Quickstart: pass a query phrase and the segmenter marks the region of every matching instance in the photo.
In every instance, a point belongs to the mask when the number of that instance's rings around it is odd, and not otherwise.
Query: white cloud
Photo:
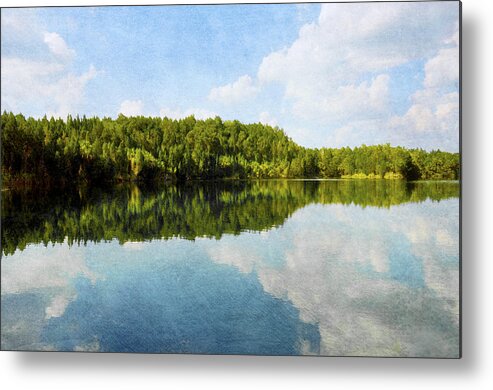
[[[118,113],[120,113],[128,117],[133,116],[137,116],[142,115],[143,111],[143,102],[140,100],[126,100],[121,103]]]
[[[75,346],[73,349],[76,352],[100,352],[101,350],[100,341],[95,338],[93,341],[83,344]]]
[[[441,49],[437,55],[426,63],[425,68],[425,77],[424,84],[426,88],[434,88],[441,87],[450,83],[458,81],[459,71],[459,47],[457,46],[451,48]]]
[[[421,58],[431,54],[437,43],[444,39],[436,27],[453,16],[452,7],[426,3],[416,4],[402,3],[363,3],[359,4],[323,4],[318,22],[303,26],[296,41],[289,47],[272,53],[263,59],[258,71],[258,78],[262,85],[273,82],[281,83],[285,90],[285,96],[293,100],[296,115],[334,121],[334,113],[341,119],[354,119],[354,115],[367,118],[375,115],[375,111],[384,111],[387,105],[386,96],[388,90],[389,76],[384,74],[389,68],[417,58]],[[380,74],[370,84],[367,77],[368,73]],[[367,81],[359,81],[363,76]]]
[[[3,44],[23,45],[27,43],[34,43],[38,44],[42,42],[42,34],[41,32],[45,30],[45,27],[41,20],[37,17],[35,8],[27,8],[11,9],[3,8],[1,15],[2,43],[2,51],[4,48]]]
[[[11,58],[2,58],[1,64],[2,100],[2,110],[6,109],[21,112],[26,105],[33,106],[40,115],[46,114],[63,117],[77,109],[83,100],[86,84],[98,74],[96,70],[92,65],[85,73],[78,75],[66,71],[66,65],[56,62],[50,62],[25,59],[15,57]]]
[[[44,41],[48,46],[50,51],[58,58],[64,61],[71,61],[75,56],[75,50],[68,47],[65,41],[58,33],[54,32],[44,32]]]
[[[326,139],[325,144],[331,147],[356,146],[363,144],[376,144],[389,143],[393,145],[399,145],[411,148],[419,146],[428,149],[440,149],[450,151],[457,151],[458,147],[459,127],[459,96],[457,91],[442,95],[428,90],[426,94],[419,90],[412,98],[413,103],[403,116],[394,115],[389,118],[350,121],[332,131]]]
[[[434,117],[433,113],[430,108],[425,105],[419,104],[414,104],[403,117],[395,117],[391,119],[391,124],[399,125],[404,126],[412,126],[414,130],[418,133],[423,132],[427,130],[432,130],[434,126]]]
[[[62,291],[59,295],[55,295],[51,300],[49,306],[46,307],[45,312],[45,319],[49,319],[55,317],[61,317],[64,313],[69,304],[76,299],[77,295],[75,291],[76,290],[69,289]]]
[[[97,277],[87,266],[82,251],[75,247],[70,250],[66,242],[48,249],[43,249],[41,245],[31,245],[14,257],[5,257],[2,261],[2,273],[1,278],[2,290],[2,294],[18,294],[32,291],[36,289],[55,288],[66,288],[71,284],[69,279],[78,276],[83,276],[94,282],[96,281]]]
[[[453,238],[458,236],[457,219],[447,213],[459,211],[443,201],[439,205],[428,202],[418,206],[411,204],[389,208],[366,208],[363,212],[360,206],[326,205],[310,205],[295,212],[282,228],[270,230],[265,233],[274,246],[268,250],[255,250],[260,247],[256,233],[225,237],[217,242],[209,242],[206,249],[214,262],[232,265],[245,273],[255,272],[265,291],[277,298],[290,301],[298,310],[302,321],[315,324],[320,332],[320,353],[331,355],[420,355],[432,352],[447,355],[457,354],[456,334],[441,328],[445,321],[458,321],[458,272],[451,260],[458,255],[458,243]],[[401,239],[408,240],[410,257],[423,267],[425,288],[410,287],[395,278],[396,269],[403,267],[412,273],[408,281],[421,278],[419,268],[409,264],[403,265],[396,261],[401,255]],[[419,320],[415,322],[402,320],[399,314],[409,309]],[[423,314],[432,307],[437,322],[423,322]],[[272,253],[286,261],[282,264],[273,263],[270,257]],[[278,249],[277,243],[290,243]],[[254,248],[245,256],[245,248]],[[305,226],[308,219],[311,226]]]
[[[389,122],[390,128],[397,132],[410,136],[414,135],[419,137],[423,134],[433,134],[443,140],[442,145],[452,150],[458,150],[459,124],[459,95],[458,91],[459,71],[458,25],[456,30],[450,38],[446,40],[445,44],[454,46],[440,49],[436,55],[424,64],[425,75],[423,83],[423,89],[416,91],[412,97],[412,105],[404,115],[392,117]]]
[[[211,111],[205,109],[197,108],[191,108],[183,110],[179,109],[161,108],[159,113],[161,117],[167,117],[171,119],[179,119],[187,117],[193,115],[197,119],[201,119],[216,118],[217,114]]]
[[[278,123],[276,119],[268,112],[266,111],[264,111],[260,113],[259,119],[260,123],[274,127],[278,125]]]
[[[332,131],[326,139],[325,145],[332,147],[342,147],[351,146],[349,147],[357,146],[363,143],[368,143],[359,129],[365,129],[364,133],[369,134],[373,136],[374,124],[366,121],[353,121],[342,126]]]
[[[57,105],[57,109],[54,111],[47,110],[47,113],[54,116],[65,117],[69,114],[73,114],[83,101],[85,94],[85,90],[86,84],[96,76],[98,72],[92,64],[87,71],[80,75],[76,75],[69,73],[62,77],[55,83],[49,86],[48,89],[53,99]]]
[[[234,82],[223,86],[212,88],[209,94],[208,98],[213,101],[217,101],[224,104],[232,104],[240,102],[253,97],[259,92],[259,88],[255,84],[251,77],[247,75],[243,75]]]
[[[254,78],[247,75],[242,76],[235,82],[210,90],[209,99],[226,103],[235,103],[257,95],[274,84],[281,88],[283,106],[289,109],[287,115],[283,115],[283,121],[290,121],[279,124],[297,141],[295,132],[300,133],[292,123],[296,122],[315,134],[311,139],[325,139],[334,128],[338,128],[338,134],[331,134],[332,138],[339,138],[340,143],[350,144],[341,139],[343,133],[356,140],[356,134],[361,140],[355,144],[371,143],[374,136],[384,142],[406,140],[412,142],[417,140],[407,132],[400,138],[396,133],[398,129],[388,124],[394,107],[391,103],[392,88],[400,88],[393,85],[391,77],[394,68],[416,60],[427,60],[425,85],[436,88],[456,78],[458,32],[454,30],[458,17],[458,5],[452,2],[394,3],[322,4],[318,20],[304,25],[293,43],[264,57]],[[422,115],[446,116],[453,111],[452,103],[448,101],[439,107],[414,107],[415,115],[421,110]],[[424,116],[415,124],[420,128],[426,128]],[[371,130],[366,131],[359,125],[371,122]],[[429,141],[419,141],[420,146]],[[448,66],[455,60],[454,66]],[[437,49],[442,47],[437,56]]]
[[[15,13],[2,14],[2,49],[7,48],[5,55],[2,51],[1,66],[1,96],[2,110],[8,110],[34,116],[51,115],[64,118],[69,113],[75,114],[84,102],[86,86],[89,81],[96,77],[98,73],[92,64],[85,73],[77,74],[71,71],[70,67],[76,55],[75,51],[67,45],[62,36],[55,32],[47,32],[34,13],[23,10]],[[17,51],[12,48],[22,48]]]
[[[432,93],[426,94],[418,93],[414,95],[413,99],[414,103],[403,116],[394,116],[389,120],[388,125],[392,131],[402,139],[418,138],[423,136],[432,137],[437,140],[432,145],[433,148],[439,148],[455,151],[458,149],[459,126],[459,95],[456,91],[446,94]]]
[[[325,117],[329,116],[332,120],[339,119],[344,120],[348,118],[354,120],[360,117],[368,118],[377,116],[388,109],[389,82],[390,78],[387,74],[381,74],[370,81],[364,81],[359,84],[355,84],[343,85],[336,88],[334,93],[326,94],[324,99],[322,95],[317,101],[305,100],[298,101],[294,108],[294,112],[301,117],[311,118],[321,114]]]
[[[217,263],[233,266],[243,273],[250,273],[262,262],[262,258],[254,253],[253,251],[245,252],[235,246],[235,242],[230,240],[230,238],[226,239],[223,238],[224,242],[213,251],[209,249],[209,254],[212,260]]]
[[[61,317],[67,307],[77,296],[72,280],[78,277],[83,277],[94,283],[101,277],[87,267],[82,248],[76,247],[69,248],[66,242],[48,249],[37,245],[30,245],[23,251],[18,253],[14,256],[9,256],[2,259],[1,294],[18,294],[46,291],[51,299],[45,308],[45,318]]]
[[[141,251],[145,246],[145,242],[130,241],[126,241],[128,242],[123,243],[122,248],[132,251]]]
[[[440,49],[438,53],[425,64],[425,75],[424,86],[427,88],[437,88],[450,86],[450,84],[454,85],[458,90],[459,70],[459,25],[456,23],[454,32],[450,37],[443,42],[447,46]]]
[[[430,149],[439,149],[453,151],[457,151],[459,142],[459,101],[458,84],[459,78],[458,25],[456,31],[447,39],[442,42],[443,47],[436,50],[434,55],[424,64],[424,77],[422,87],[410,96],[410,106],[403,115],[392,115],[387,119],[383,116],[368,120],[358,120],[357,115],[353,115],[351,120],[341,127],[336,129],[327,139],[329,146],[355,146],[362,143],[373,143],[388,142],[409,147],[421,146]],[[354,99],[358,106],[365,107],[364,101],[358,101]],[[373,110],[374,114],[379,111]]]

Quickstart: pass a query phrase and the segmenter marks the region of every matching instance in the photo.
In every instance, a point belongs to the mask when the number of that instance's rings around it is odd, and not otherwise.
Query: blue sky
[[[115,117],[119,114],[163,116],[177,118],[192,114],[199,118],[218,115],[225,119],[238,119],[247,123],[259,121],[283,128],[297,143],[311,147],[389,143],[428,149],[458,151],[458,1],[423,3],[306,4],[64,8],[2,9],[2,84],[1,97],[2,109],[34,116],[79,114]]]

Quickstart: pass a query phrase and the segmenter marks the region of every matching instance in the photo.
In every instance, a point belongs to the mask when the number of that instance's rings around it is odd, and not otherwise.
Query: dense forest
[[[108,187],[71,187],[63,191],[15,190],[3,192],[1,210],[2,219],[1,240],[2,253],[6,255],[25,248],[28,244],[41,243],[45,245],[67,241],[69,245],[117,239],[122,244],[128,241],[144,241],[155,239],[178,237],[192,240],[198,237],[220,238],[224,234],[239,234],[243,231],[260,231],[279,226],[297,210],[311,203],[332,204],[353,204],[358,206],[389,207],[407,202],[438,201],[459,196],[459,183],[437,181],[408,182],[401,180],[294,181],[278,180],[252,180],[250,181],[190,182],[147,187],[139,187],[132,183]]]
[[[195,179],[236,178],[399,178],[411,180],[424,179],[458,179],[460,163],[459,154],[440,151],[427,152],[421,149],[408,149],[387,145],[310,149],[299,146],[280,129],[258,123],[252,124],[243,124],[237,121],[222,121],[219,117],[205,120],[197,120],[192,116],[178,120],[166,118],[128,117],[121,115],[116,119],[95,117],[89,118],[68,116],[66,120],[45,117],[38,119],[4,112],[1,117],[1,138],[2,174],[4,187],[19,184],[108,183],[112,182],[165,180],[180,181]]]

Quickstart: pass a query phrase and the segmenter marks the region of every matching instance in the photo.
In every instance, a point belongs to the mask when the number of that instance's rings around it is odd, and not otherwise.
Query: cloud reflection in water
[[[2,348],[31,349],[222,353],[417,356],[457,357],[458,353],[458,211],[458,198],[437,202],[410,203],[388,208],[312,204],[295,212],[283,226],[262,232],[245,232],[239,235],[223,235],[221,239],[171,240],[120,244],[116,241],[70,247],[66,244],[45,247],[37,244],[2,259]]]
[[[459,218],[458,199],[443,201],[401,205],[388,209],[366,208],[336,205],[310,205],[294,214],[282,228],[270,231],[263,241],[268,245],[284,251],[282,267],[270,265],[263,245],[255,247],[254,242],[261,243],[260,239],[244,236],[223,238],[220,251],[210,245],[209,254],[215,261],[233,265],[243,272],[256,272],[265,290],[277,297],[290,300],[299,310],[303,321],[318,325],[321,336],[321,355],[433,356],[452,357],[458,356],[458,313],[459,291],[458,254]]]

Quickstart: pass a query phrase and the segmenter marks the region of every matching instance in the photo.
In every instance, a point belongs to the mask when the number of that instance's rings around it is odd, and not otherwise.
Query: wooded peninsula
[[[3,187],[41,184],[45,186],[72,183],[100,184],[130,181],[183,181],[195,179],[298,178],[353,178],[418,180],[423,179],[440,179],[455,180],[459,178],[460,154],[437,150],[429,151],[386,145],[334,148],[306,148],[297,144],[280,129],[259,123],[245,124],[235,121],[224,121],[219,118],[198,120],[191,116],[177,120],[168,118],[119,115],[117,119],[108,118],[69,116],[65,120],[45,117],[40,119],[4,112],[1,116],[1,146]]]

